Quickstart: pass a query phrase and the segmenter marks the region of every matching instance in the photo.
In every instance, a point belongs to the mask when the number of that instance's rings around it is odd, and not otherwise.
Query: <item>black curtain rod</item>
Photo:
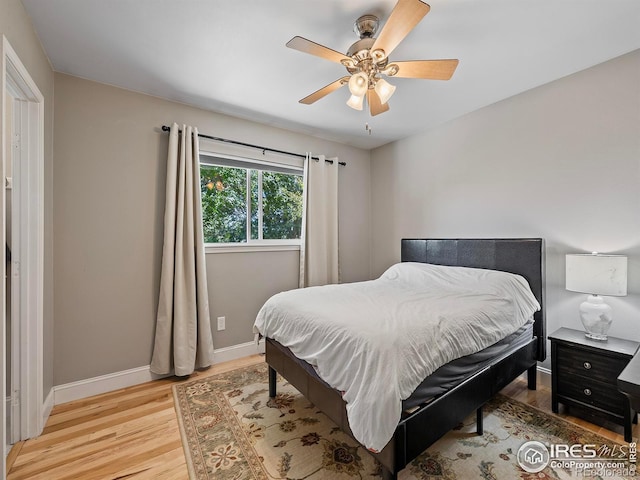
[[[204,134],[198,133],[198,136],[204,138],[216,141],[233,144],[256,149],[262,150],[264,155],[265,151],[303,158],[306,158],[306,155],[301,154],[292,152],[284,151],[237,141],[233,140],[216,137]],[[161,127],[162,131],[169,132],[171,127],[164,125]],[[342,166],[346,166],[346,162],[338,162],[338,164]],[[326,162],[333,164],[333,160],[325,159],[325,163]],[[311,159],[319,161],[319,157],[313,157],[312,155]]]

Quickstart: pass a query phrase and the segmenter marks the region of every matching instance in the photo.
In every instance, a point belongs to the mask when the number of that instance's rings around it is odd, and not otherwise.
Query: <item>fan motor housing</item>
[[[354,60],[357,66],[352,67],[347,67],[347,70],[352,74],[362,70],[367,70],[364,64],[369,63],[371,69],[375,63],[378,69],[384,69],[388,62],[388,58],[383,58],[380,62],[376,63],[373,60],[370,53],[371,52],[371,48],[375,42],[375,38],[370,37],[366,37],[357,41],[351,45],[346,54],[346,55]]]
[[[350,46],[346,54],[347,56],[352,58],[357,61],[360,61],[370,57],[369,52],[375,41],[375,39],[370,37],[371,38],[364,38],[357,41]]]

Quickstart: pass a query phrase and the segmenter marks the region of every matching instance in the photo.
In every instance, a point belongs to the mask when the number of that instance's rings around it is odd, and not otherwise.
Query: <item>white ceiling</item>
[[[298,100],[346,74],[343,66],[284,47],[286,42],[296,34],[344,53],[357,38],[352,29],[354,21],[362,14],[373,13],[385,21],[396,0],[116,0],[23,0],[55,70],[65,73],[281,127],[364,148],[373,148],[430,128],[497,101],[640,48],[640,0],[427,0],[432,10],[391,55],[392,60],[458,58],[461,63],[450,82],[398,78],[389,80],[398,87],[390,103],[390,110],[374,118],[345,106],[349,90],[343,88],[310,106],[299,104]],[[371,136],[364,130],[367,121],[372,128]]]

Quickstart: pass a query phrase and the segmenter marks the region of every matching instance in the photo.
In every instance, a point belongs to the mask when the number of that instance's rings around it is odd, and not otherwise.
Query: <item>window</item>
[[[200,171],[204,240],[206,244],[251,244],[255,245],[292,244],[298,245],[301,237],[303,198],[303,185],[302,168],[293,166],[263,163],[252,160],[233,158],[207,154],[200,154],[201,167]]]

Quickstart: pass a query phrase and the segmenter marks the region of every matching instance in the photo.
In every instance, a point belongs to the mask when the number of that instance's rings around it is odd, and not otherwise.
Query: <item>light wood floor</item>
[[[173,401],[171,386],[181,380],[171,378],[156,381],[61,405],[55,406],[41,436],[15,445],[7,460],[8,480],[28,479],[32,480],[87,479],[187,479],[188,477]],[[551,413],[551,397],[549,388],[540,385],[536,391],[528,391],[525,380],[517,380],[504,389],[502,393]],[[611,424],[595,424],[560,413],[560,416],[613,440],[623,442],[622,427]],[[211,375],[264,361],[264,357],[256,355],[217,365],[204,372],[199,372],[189,379]],[[634,425],[634,436],[638,435],[638,427]]]

